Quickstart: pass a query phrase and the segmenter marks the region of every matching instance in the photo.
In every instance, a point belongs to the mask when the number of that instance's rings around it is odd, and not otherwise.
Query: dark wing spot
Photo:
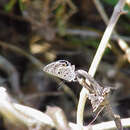
[[[60,63],[63,63],[63,66],[69,66],[70,64],[68,61],[64,60],[59,60]]]

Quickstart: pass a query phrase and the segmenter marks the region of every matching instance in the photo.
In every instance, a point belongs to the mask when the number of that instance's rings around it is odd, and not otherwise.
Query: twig
[[[120,59],[119,58],[119,62],[120,64],[122,60],[123,62],[124,58],[126,60],[127,59],[130,64],[130,48],[124,40],[120,39],[119,38],[118,43],[120,47],[124,52],[125,54],[121,57],[125,57]]]
[[[35,124],[39,124],[40,121],[38,119],[40,116],[37,118],[36,117],[37,115],[38,117],[38,113],[36,113],[37,111],[30,108],[30,110],[29,109],[28,107],[22,107],[22,106],[21,104],[21,108],[20,105],[13,103],[11,98],[6,91],[7,90],[3,87],[0,87],[0,112],[3,116],[7,120],[13,124],[17,126],[23,125],[24,127],[25,125],[29,127]],[[50,118],[43,116],[44,120],[47,121],[47,120],[50,121]],[[52,122],[50,125],[54,126],[54,125]],[[19,107],[22,109],[20,111],[18,108]],[[29,116],[29,110],[31,113]],[[17,108],[17,109],[15,108],[16,106]],[[27,112],[28,114],[25,113]],[[26,112],[25,110],[26,108]],[[35,116],[35,119],[34,118]]]
[[[108,40],[109,40],[113,30],[120,16],[123,12],[123,8],[125,4],[125,0],[119,0],[119,1],[116,6],[115,5],[114,11],[112,15],[108,25],[105,31],[99,46],[94,58],[92,63],[91,65],[88,73],[93,77],[94,76],[96,71],[101,59],[108,44]],[[80,91],[80,96],[77,112],[77,124],[82,125],[83,125],[83,113],[85,104],[87,99],[87,95],[88,93],[85,88],[82,88],[81,93]]]
[[[105,11],[104,12],[104,7],[102,5],[99,0],[93,0],[94,3],[98,11],[106,25],[108,24],[109,20],[109,19]]]
[[[52,107],[48,106],[47,109],[46,114],[47,112],[47,116],[48,115],[52,118],[55,123],[56,127],[57,130],[71,130],[67,120],[66,116],[64,112],[61,108],[54,106],[56,107]]]
[[[56,128],[56,125],[53,119],[48,115],[47,114],[33,108],[29,107],[19,104],[17,104],[12,101],[11,102],[11,98],[6,91],[7,90],[3,87],[0,87],[0,112],[4,117],[5,118],[9,121],[15,125],[19,126],[20,124],[25,125],[29,127],[29,128],[34,125],[36,125],[34,126],[41,124],[39,125],[43,126],[47,125],[51,127]],[[114,121],[107,121],[109,122],[104,122],[90,126],[94,130],[107,130],[116,128]],[[130,127],[130,118],[125,118],[127,119],[121,119],[121,120],[123,127]],[[79,130],[80,128],[80,126],[76,124],[72,123],[69,122],[69,126],[71,129],[72,130]],[[88,129],[88,125],[86,128],[86,126],[82,128],[84,130]],[[55,119],[58,121],[56,117]]]
[[[17,71],[13,65],[4,57],[0,55],[0,69],[2,69],[6,74],[7,72],[8,78],[14,93],[18,95],[22,95],[21,96],[23,95],[20,89],[19,78],[18,72]]]
[[[113,113],[112,108],[109,103],[108,105],[107,103],[106,109],[107,107],[108,112],[112,118],[113,118],[115,123],[118,130],[123,130],[123,126],[120,119],[120,116]]]
[[[5,43],[7,42],[0,41],[0,46],[2,46],[2,47],[10,49],[16,52],[20,55],[22,55],[29,59],[32,63],[36,65],[37,67],[42,69],[44,65],[38,60],[34,57],[23,50],[18,47],[13,45],[14,44],[9,43],[11,44]]]
[[[116,39],[118,44],[123,51],[125,52],[125,56],[121,56],[123,57],[121,59],[120,57],[117,64],[120,64],[117,66],[120,67],[118,66],[123,64],[122,63],[124,60],[125,59],[127,58],[128,62],[130,62],[129,58],[130,60],[130,53],[128,53],[129,48],[127,44],[124,40],[124,39],[121,38],[119,34],[118,36],[118,34],[115,30],[114,28],[113,33],[118,38]],[[97,9],[106,25],[107,25],[109,20],[107,15],[100,1],[98,0],[93,0]],[[110,110],[108,110],[115,121],[116,125],[117,123],[117,128],[122,130],[123,129],[121,125],[120,117],[115,115],[112,111],[112,109],[110,105],[108,103],[107,108],[108,109]],[[126,0],[126,4],[127,2],[127,0]],[[120,118],[117,118],[118,117]]]
[[[123,8],[125,4],[125,0],[119,0],[119,1],[115,7],[114,11],[112,15],[109,23],[105,31],[99,46],[93,61],[89,70],[89,74],[92,76],[94,76],[95,73],[99,63],[100,63],[100,61],[107,46],[108,40],[109,40],[113,30],[121,14],[123,14]]]
[[[116,129],[116,127],[114,121],[109,121],[107,122],[103,122],[98,124],[92,125],[88,127],[89,126],[83,127],[83,130],[86,130],[90,128],[90,129],[95,130],[105,130]],[[127,128],[130,127],[130,123],[128,122],[130,122],[130,118],[124,118],[126,119],[121,119],[121,124],[122,122],[123,127]],[[69,123],[69,125],[72,129],[73,130],[79,130],[80,129],[80,125],[79,127],[78,125],[73,123]]]
[[[92,128],[96,130],[105,130],[116,129],[116,127],[114,121],[107,121],[109,122],[104,122],[97,124],[93,125]],[[130,123],[129,125],[130,119],[130,118],[125,118],[127,119],[121,119],[122,126],[125,127],[129,127]]]
[[[124,40],[128,41],[122,37],[117,33],[115,29],[113,31],[114,36],[115,35],[117,42],[120,47],[125,53],[126,58],[130,64],[130,57],[128,52],[129,50],[129,48],[127,44]],[[107,15],[100,1],[98,0],[93,0],[97,9],[101,16],[106,25],[107,25],[109,20]],[[121,61],[123,58],[120,58]],[[127,0],[126,1],[126,2],[128,5]]]
[[[75,28],[71,29],[73,28],[66,28],[65,30],[65,34],[70,35],[74,35],[84,37],[91,37],[98,38],[102,36],[102,32],[98,32],[91,30],[78,29],[77,27],[77,29]],[[120,38],[124,39],[125,41],[130,42],[130,38],[126,36],[120,35]],[[112,40],[118,40],[118,39],[117,35],[113,34],[111,37]],[[54,31],[58,33],[60,31],[58,29],[54,29],[56,30]]]
[[[12,101],[11,102],[11,98],[6,91],[7,90],[3,87],[0,87],[0,112],[4,117],[5,118],[9,121],[15,125],[19,126],[20,124],[25,125],[29,127],[29,128],[34,125],[36,125],[34,126],[41,124],[39,125],[43,126],[47,125],[54,128],[56,127],[56,125],[54,121],[50,116],[45,113],[41,112],[40,111],[33,108],[29,107],[19,104],[17,104]],[[104,122],[90,126],[94,130],[107,130],[116,128],[114,122],[115,121],[107,121],[109,122]],[[130,118],[125,118],[127,119],[121,119],[121,120],[123,127],[130,127]],[[80,128],[80,126],[76,124],[72,123],[69,122],[69,126],[71,129],[72,130],[79,130]],[[84,130],[88,129],[88,125],[87,127],[83,127],[83,130]],[[56,117],[55,119],[58,121]]]

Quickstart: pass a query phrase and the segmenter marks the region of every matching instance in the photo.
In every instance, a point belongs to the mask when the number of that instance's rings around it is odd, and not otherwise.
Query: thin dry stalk
[[[94,58],[92,63],[91,65],[88,73],[93,77],[94,76],[98,66],[104,53],[104,52],[108,45],[108,40],[109,40],[113,30],[121,14],[123,14],[123,8],[125,4],[126,1],[124,0],[119,0],[119,1],[115,7],[114,11],[111,17],[108,25],[105,31],[99,46]],[[87,95],[88,93],[85,88],[83,88],[80,93],[80,97],[77,111],[77,124],[81,125],[82,127],[83,123],[83,117],[84,107],[87,99]]]
[[[120,47],[125,53],[125,59],[127,59],[130,64],[130,62],[129,58],[130,60],[129,56],[130,57],[128,52],[129,48],[129,47],[125,41],[125,39],[118,34],[114,28],[113,33],[115,35],[116,39],[117,42]],[[103,7],[103,6],[99,0],[93,0],[94,3],[98,11],[106,25],[108,24],[109,19]],[[123,60],[123,58],[120,58],[120,60]],[[127,2],[129,1],[126,1],[127,5],[128,3]]]
[[[14,93],[18,95],[21,95],[22,97],[22,93],[20,89],[19,79],[19,75],[14,65],[10,62],[4,57],[1,55],[0,56],[0,69],[4,71],[8,76],[8,79],[10,83]]]

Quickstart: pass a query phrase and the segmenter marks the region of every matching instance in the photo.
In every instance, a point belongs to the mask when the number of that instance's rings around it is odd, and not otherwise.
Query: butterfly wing
[[[57,75],[58,77],[63,79],[69,81],[69,82],[74,81],[76,76],[75,71],[72,67],[73,66],[68,66],[66,67],[60,67],[57,71]]]
[[[55,63],[51,63],[47,65],[43,68],[43,72],[44,71],[52,75],[54,75],[55,71],[54,73],[55,69],[54,70],[55,66]]]
[[[94,94],[90,94],[88,97],[91,102],[93,110],[93,112],[97,110],[98,108],[104,100],[104,97],[95,95]]]
[[[56,76],[65,80],[70,81],[68,82],[74,81],[75,77],[75,66],[68,62],[69,61],[63,60],[58,60],[60,61],[53,62],[44,67],[43,70],[44,71],[52,75]]]

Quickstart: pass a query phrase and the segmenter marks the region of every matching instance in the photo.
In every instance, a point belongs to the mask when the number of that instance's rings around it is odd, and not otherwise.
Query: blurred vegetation
[[[47,105],[55,105],[61,107],[65,113],[69,121],[75,121],[77,102],[81,88],[82,87],[75,83],[66,83],[69,88],[68,92],[62,87],[58,90],[59,84],[55,83],[55,79],[49,77],[41,71],[41,68],[37,66],[42,63],[44,65],[56,60],[62,59],[70,61],[72,64],[76,65],[76,69],[81,69],[88,70],[97,49],[106,26],[100,14],[99,14],[93,1],[87,0],[17,0],[1,0],[0,9],[0,53],[14,68],[10,72],[10,67],[8,68],[0,59],[0,83],[4,78],[5,82],[2,85],[7,87],[14,98],[19,101],[18,96],[21,92],[25,94],[25,99],[29,94],[42,95],[40,96],[35,96],[28,101],[24,99],[21,102],[25,104],[41,110],[41,111],[45,111]],[[128,51],[130,44],[130,8],[129,4],[126,4],[125,9],[128,13],[120,18],[115,28],[120,37],[123,39],[127,49],[122,49],[117,38],[113,32],[111,39],[109,48],[107,48],[97,72],[96,79],[102,84],[114,87],[118,89],[112,91],[112,95],[110,101],[115,110],[123,117],[130,117],[130,83],[129,79],[130,75],[130,52]],[[110,17],[115,6],[118,0],[100,0],[105,12]],[[90,103],[87,103],[84,118],[87,125],[93,117],[92,111]],[[106,114],[104,114],[99,116],[96,122],[110,120],[110,117]],[[11,80],[13,73],[17,77],[15,80]],[[1,126],[4,126],[1,118]],[[2,42],[8,43],[3,46]],[[58,92],[57,96],[52,93]],[[20,51],[16,48],[23,49]],[[5,124],[5,127],[9,128]]]

